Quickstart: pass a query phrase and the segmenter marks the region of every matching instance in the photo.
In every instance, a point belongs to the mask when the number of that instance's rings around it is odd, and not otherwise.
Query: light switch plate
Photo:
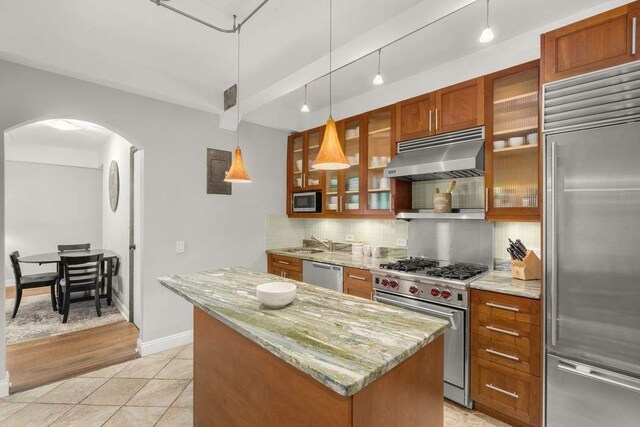
[[[405,239],[397,239],[396,241],[396,245],[399,247],[406,247],[407,245],[407,240]]]
[[[345,238],[346,241],[349,242],[353,242],[354,240],[354,235],[351,234],[347,234]]]
[[[185,242],[183,241],[177,241],[176,244],[176,253],[184,253],[185,251]]]

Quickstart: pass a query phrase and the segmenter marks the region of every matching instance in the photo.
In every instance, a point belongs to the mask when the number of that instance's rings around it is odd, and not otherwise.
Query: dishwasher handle
[[[318,263],[313,262],[311,263],[314,267],[323,269],[330,270],[334,267],[334,265]]]

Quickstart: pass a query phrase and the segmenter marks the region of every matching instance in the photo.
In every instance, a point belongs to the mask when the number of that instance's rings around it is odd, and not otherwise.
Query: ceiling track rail
[[[236,24],[236,17],[234,14],[234,22],[233,27],[229,29],[225,29],[200,19],[190,14],[173,7],[167,4],[168,0],[149,0],[159,6],[165,8],[176,13],[192,20],[217,31],[224,33],[235,33],[270,0],[263,0],[245,19],[240,22]]]

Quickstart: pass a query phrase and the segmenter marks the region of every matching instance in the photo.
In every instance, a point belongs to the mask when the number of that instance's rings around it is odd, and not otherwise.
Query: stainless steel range
[[[469,385],[470,350],[469,345],[469,283],[488,272],[488,267],[484,265],[448,262],[419,257],[412,257],[390,264],[381,264],[379,268],[373,270],[374,299],[379,302],[388,304],[448,320],[451,326],[445,333],[445,351],[444,394],[446,398],[465,406],[472,407]]]

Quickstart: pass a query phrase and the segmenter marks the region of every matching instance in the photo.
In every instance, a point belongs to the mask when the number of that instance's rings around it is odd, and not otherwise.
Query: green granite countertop
[[[396,257],[392,256],[375,258],[374,257],[354,256],[349,252],[332,252],[308,253],[303,253],[289,252],[285,249],[270,249],[265,252],[276,255],[284,256],[306,260],[320,262],[342,266],[363,269],[378,268],[381,263],[392,263],[402,258],[406,258],[406,254],[400,254]]]
[[[447,321],[337,292],[273,275],[243,268],[226,268],[218,270],[159,278],[160,283],[217,319],[270,352],[343,396],[353,395],[443,334],[448,326]],[[255,295],[255,286],[271,281],[287,281],[297,284],[297,294],[293,303],[283,309],[270,309],[261,305]]]
[[[470,288],[505,294],[535,299],[540,299],[541,291],[541,280],[532,280],[524,281],[519,279],[513,278],[511,272],[499,271],[493,271],[481,277],[470,284]]]

